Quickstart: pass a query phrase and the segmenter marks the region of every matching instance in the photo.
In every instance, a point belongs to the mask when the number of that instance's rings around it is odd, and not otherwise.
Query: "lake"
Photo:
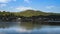
[[[45,25],[34,24],[28,23],[22,22],[24,23],[18,22],[0,22],[0,34],[60,34],[60,26],[57,26]]]

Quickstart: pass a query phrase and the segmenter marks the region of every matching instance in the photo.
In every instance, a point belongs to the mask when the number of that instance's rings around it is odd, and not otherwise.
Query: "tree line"
[[[4,17],[8,16],[12,16],[23,17],[29,17],[42,15],[43,16],[55,15],[59,15],[60,17],[60,13],[48,13],[41,11],[30,10],[26,10],[24,11],[16,12],[12,12],[0,11],[0,16],[6,16]]]

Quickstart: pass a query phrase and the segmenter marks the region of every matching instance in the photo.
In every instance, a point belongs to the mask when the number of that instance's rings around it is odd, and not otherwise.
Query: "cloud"
[[[15,0],[0,0],[0,8],[7,6],[7,3],[13,1],[17,1]]]
[[[25,7],[23,6],[21,7],[22,6],[16,8],[16,9],[21,11],[28,10],[33,10],[35,8],[29,7]]]
[[[23,0],[25,1],[23,2],[30,3],[30,1],[28,0]]]
[[[10,1],[11,0],[0,0],[0,3],[6,3]]]
[[[15,0],[0,0],[0,3],[7,3],[11,1],[17,1]]]
[[[0,8],[5,7],[7,5],[5,4],[0,4]]]
[[[50,9],[51,9],[55,7],[56,6],[48,6],[45,8]]]

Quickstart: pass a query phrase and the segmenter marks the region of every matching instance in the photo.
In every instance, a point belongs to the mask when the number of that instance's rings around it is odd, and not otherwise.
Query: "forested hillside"
[[[60,13],[49,13],[41,11],[31,10],[24,10],[26,11],[14,12],[7,12],[5,11],[1,12],[0,10],[0,16],[20,16],[29,17],[42,15],[44,16],[53,15],[60,15]]]

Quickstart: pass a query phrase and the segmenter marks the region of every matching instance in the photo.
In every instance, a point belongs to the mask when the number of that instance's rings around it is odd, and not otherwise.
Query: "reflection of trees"
[[[0,22],[0,28],[8,28],[11,24],[7,22]]]
[[[27,29],[32,29],[36,28],[40,29],[41,25],[39,24],[34,24],[31,22],[23,22],[20,24],[23,28],[24,27]]]

